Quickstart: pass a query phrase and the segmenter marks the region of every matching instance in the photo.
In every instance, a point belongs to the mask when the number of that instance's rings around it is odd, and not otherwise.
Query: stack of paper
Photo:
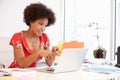
[[[0,77],[9,76],[13,75],[12,74],[12,73],[9,72],[4,70],[0,69]]]

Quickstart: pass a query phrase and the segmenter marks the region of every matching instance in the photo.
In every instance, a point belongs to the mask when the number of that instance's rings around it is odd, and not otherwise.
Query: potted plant
[[[104,48],[100,47],[99,47],[93,51],[94,58],[101,58],[105,59],[106,57],[106,50]]]
[[[99,40],[99,36],[98,32],[99,28],[98,27],[98,23],[93,22],[93,25],[97,26],[96,27],[97,33],[96,38],[97,36],[98,47],[94,50],[93,51],[94,58],[101,58],[105,59],[106,58],[106,54],[108,52],[104,49],[106,48],[103,48],[101,45],[100,47]],[[91,26],[92,25],[88,26],[91,27]]]

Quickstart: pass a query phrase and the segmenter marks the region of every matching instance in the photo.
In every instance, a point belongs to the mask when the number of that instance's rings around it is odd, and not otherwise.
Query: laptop
[[[64,48],[62,51],[62,52],[61,56],[57,59],[57,64],[50,67],[43,67],[39,68],[41,67],[37,68],[37,71],[51,73],[60,73],[67,72],[76,71],[80,69],[81,65],[82,64],[86,54],[88,50],[87,48]]]

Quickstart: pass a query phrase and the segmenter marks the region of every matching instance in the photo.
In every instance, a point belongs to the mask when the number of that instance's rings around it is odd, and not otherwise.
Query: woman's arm
[[[36,59],[39,55],[44,57],[48,56],[48,52],[44,50],[40,49],[34,50],[33,54],[29,55],[30,56],[25,57],[24,52],[22,48],[13,47],[14,49],[14,55],[15,59],[21,68],[25,68],[29,66],[29,65],[33,63],[34,59],[35,61]]]

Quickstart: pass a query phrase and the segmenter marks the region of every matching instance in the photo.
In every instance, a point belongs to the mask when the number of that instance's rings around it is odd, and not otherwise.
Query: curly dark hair
[[[51,26],[50,25],[55,23],[55,16],[54,12],[50,9],[46,7],[46,6],[39,2],[40,3],[33,3],[27,6],[26,7],[24,10],[24,22],[29,26],[31,21],[32,22],[33,22],[37,20],[38,19],[42,19],[47,18],[48,19],[48,23],[47,26]]]

